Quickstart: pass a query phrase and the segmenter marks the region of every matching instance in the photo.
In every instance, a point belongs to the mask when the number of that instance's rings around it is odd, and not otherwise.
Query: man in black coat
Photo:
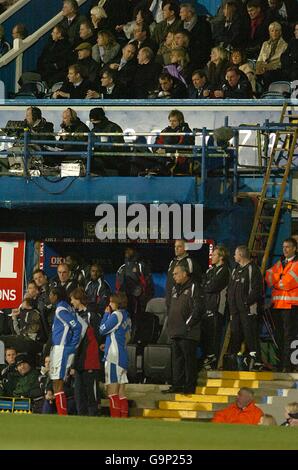
[[[212,37],[210,24],[204,16],[197,16],[196,11],[194,6],[187,3],[182,5],[180,8],[180,17],[183,23],[183,28],[189,32],[190,42],[190,62],[192,70],[199,68],[204,68],[209,60],[212,43]]]
[[[170,99],[183,99],[188,97],[188,92],[187,88],[183,82],[175,77],[174,77],[167,72],[162,72],[159,76],[159,89],[157,93],[157,98]]]
[[[192,99],[203,99],[208,97],[209,96],[204,96],[204,90],[209,90],[209,87],[207,75],[205,71],[200,69],[197,70],[194,70],[193,74],[192,72],[192,84],[189,88],[189,98]]]
[[[137,58],[138,60],[138,64],[135,75],[132,87],[133,98],[142,99],[148,98],[148,92],[156,89],[158,82],[158,76],[160,72],[160,65],[154,62],[154,56],[153,51],[149,48],[146,47],[139,50]]]
[[[125,157],[122,158],[117,156],[117,152],[123,151],[123,147],[113,147],[113,143],[124,143],[124,139],[122,135],[123,131],[119,125],[113,122],[108,120],[103,109],[104,108],[94,108],[90,110],[89,118],[93,126],[92,132],[97,133],[116,133],[120,136],[95,136],[93,140],[99,141],[106,144],[111,142],[111,145],[102,147],[96,145],[96,152],[101,152],[103,156],[94,156],[92,160],[92,171],[101,175],[106,175],[106,170],[110,169],[117,170],[120,174],[125,173],[126,166],[128,166],[128,162]]]
[[[203,290],[199,285],[191,281],[189,273],[185,266],[179,265],[174,268],[173,274],[175,285],[173,286],[169,311],[168,312],[168,332],[172,342],[172,354],[173,376],[172,386],[164,393],[180,393],[191,394],[195,393],[197,380],[197,363],[196,352],[200,338],[201,322],[201,318],[205,310]]]
[[[206,307],[206,311],[202,319],[202,327],[204,332],[203,337],[204,342],[203,347],[205,353],[204,368],[207,370],[212,369],[216,369],[219,352],[220,343],[226,304],[227,291],[230,275],[228,264],[228,253],[224,246],[216,246],[212,254],[212,266],[209,268],[204,276],[202,285],[205,293]]]
[[[126,89],[126,93],[127,97],[131,97],[133,95],[132,86],[137,67],[136,54],[136,46],[132,43],[128,43],[123,47],[122,52],[122,56],[119,60],[109,64],[109,68],[116,71],[116,81]]]
[[[95,82],[99,75],[100,69],[99,64],[91,57],[92,51],[92,45],[87,42],[81,42],[75,49],[78,55],[77,63],[79,64],[81,70],[82,76],[92,82]]]
[[[221,90],[215,90],[213,95],[217,98],[242,99],[249,99],[253,98],[252,86],[247,77],[235,66],[232,66],[227,69],[226,74],[226,79],[223,85]]]
[[[80,64],[72,64],[68,69],[67,81],[64,82],[61,88],[53,93],[52,98],[59,99],[63,98],[72,99],[85,99],[89,90],[93,90],[97,87],[89,80],[84,78],[82,70]]]
[[[44,48],[37,62],[37,70],[40,74],[43,80],[50,86],[60,81],[64,81],[67,75],[68,67],[74,60],[74,56],[71,45],[66,37],[66,33],[61,25],[56,25],[51,32],[51,38]]]
[[[258,330],[258,308],[263,299],[263,277],[257,265],[251,260],[248,248],[241,245],[236,248],[234,257],[237,265],[233,270],[228,288],[228,302],[231,321],[231,354],[238,354],[241,350],[242,342],[244,339],[248,354],[244,360],[248,370],[260,370],[262,367]]]
[[[71,45],[77,44],[80,40],[80,27],[81,23],[86,21],[86,17],[79,15],[79,9],[78,4],[76,0],[64,0],[62,12],[64,17],[60,24],[67,33],[68,38]]]
[[[90,130],[86,124],[82,122],[75,111],[71,108],[67,108],[67,109],[63,111],[62,118],[61,128],[63,132],[71,134],[71,135],[63,135],[60,137],[60,141],[87,141],[87,136],[80,135],[72,135],[76,133],[78,134],[89,133]],[[64,144],[66,145],[61,145],[62,151],[77,152],[86,151],[86,145],[82,144],[83,145]],[[64,156],[60,157],[60,161],[65,160],[69,161],[78,159],[80,155],[75,155],[71,156]]]

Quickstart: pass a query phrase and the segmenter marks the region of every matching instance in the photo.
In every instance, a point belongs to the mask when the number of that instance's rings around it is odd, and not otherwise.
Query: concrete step
[[[207,378],[214,379],[222,379],[245,380],[259,380],[263,381],[274,380],[289,380],[298,381],[298,373],[290,373],[268,372],[258,372],[236,371],[207,371]]]
[[[209,378],[206,382],[201,381],[199,385],[208,387],[229,388],[237,388],[246,387],[256,389],[260,388],[262,389],[271,388],[269,389],[288,388],[296,388],[296,382],[289,380],[270,380],[266,381],[260,380],[241,380],[235,379],[237,380],[231,379],[213,379]]]
[[[187,395],[181,394],[176,394],[175,397],[175,401],[187,402],[206,403],[228,403],[230,399],[230,397],[233,402],[234,398],[234,397],[225,396],[211,395],[203,395],[191,394]]]
[[[197,387],[196,390],[196,394],[207,395],[216,395],[220,396],[222,395],[237,396],[240,387],[238,386],[236,387]],[[275,388],[268,388],[264,389],[262,388],[258,389],[258,388],[254,390],[255,396],[261,396],[265,394],[268,395],[278,395],[280,390],[281,389]]]
[[[298,402],[298,390],[293,390],[294,393],[288,394],[290,395],[280,396],[267,396],[263,398],[263,403],[272,404],[280,404],[280,406],[285,406],[283,405],[292,402]]]
[[[159,409],[162,410],[177,410],[198,411],[202,411],[200,410],[208,411],[212,411],[213,409],[213,404],[211,403],[188,402],[167,401],[160,401],[159,404]]]

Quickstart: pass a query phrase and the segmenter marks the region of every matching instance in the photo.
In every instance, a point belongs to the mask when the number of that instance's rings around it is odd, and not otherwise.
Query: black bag
[[[223,358],[223,370],[226,371],[238,371],[239,369],[239,362],[237,354],[225,354]]]

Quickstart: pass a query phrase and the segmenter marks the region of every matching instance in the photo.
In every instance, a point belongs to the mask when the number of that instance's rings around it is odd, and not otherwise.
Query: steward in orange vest
[[[257,425],[259,422],[263,414],[262,410],[256,406],[253,400],[253,391],[245,387],[239,390],[236,400],[236,402],[230,405],[224,409],[216,412],[213,417],[212,422],[216,423],[235,424],[244,424]]]
[[[273,267],[266,271],[265,279],[268,287],[272,288],[272,296],[273,318],[275,329],[274,335],[278,348],[279,370],[290,371],[296,368],[291,363],[291,344],[298,334],[298,257],[296,253],[297,249],[297,241],[291,237],[283,241],[283,251],[284,257],[276,263]]]

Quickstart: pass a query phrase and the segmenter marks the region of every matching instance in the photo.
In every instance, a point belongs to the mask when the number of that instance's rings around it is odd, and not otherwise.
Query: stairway
[[[167,389],[169,385],[139,384],[127,384],[127,396],[130,402],[130,417],[134,417],[150,419],[181,420],[210,421],[215,411],[226,407],[229,403],[234,402],[240,387],[248,387],[254,389],[256,402],[264,412],[269,413],[276,417],[279,424],[284,420],[284,406],[291,401],[298,401],[298,374],[293,374],[266,372],[243,372],[221,371],[213,371],[199,377],[196,393],[191,395],[173,394],[163,394],[162,390]],[[108,400],[102,400],[103,413],[108,415]]]

